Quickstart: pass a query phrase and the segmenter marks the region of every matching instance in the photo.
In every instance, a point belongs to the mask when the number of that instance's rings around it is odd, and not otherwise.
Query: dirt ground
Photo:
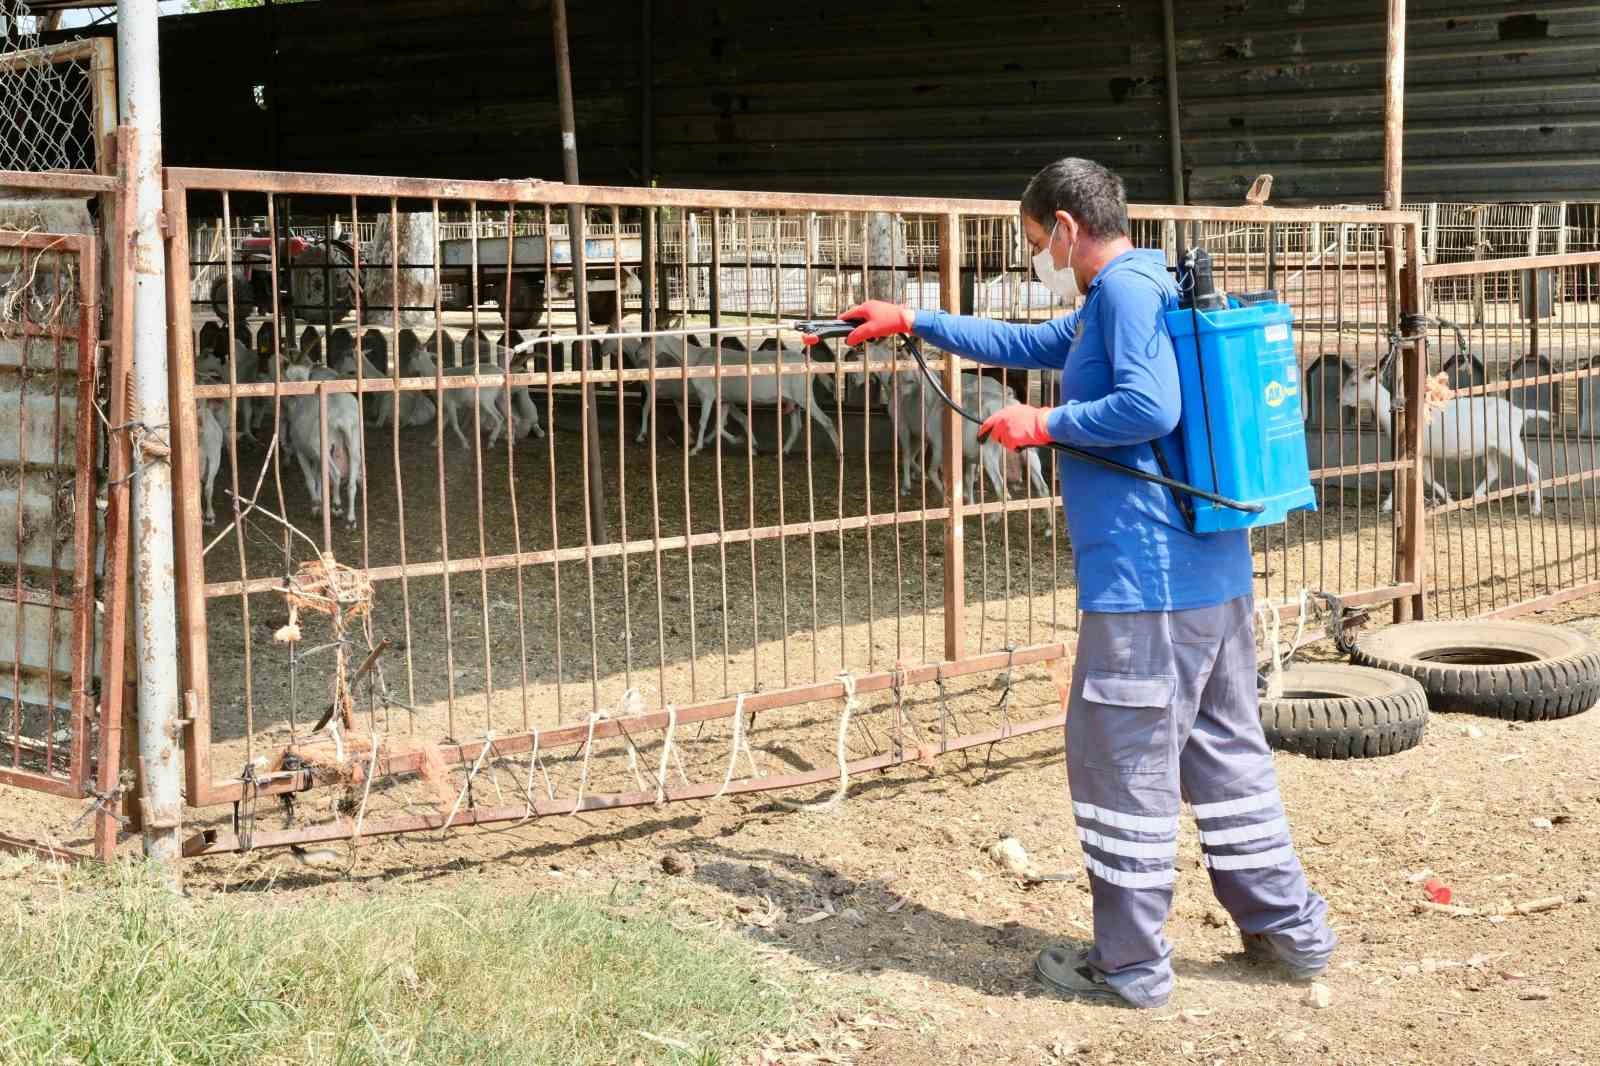
[[[191,892],[244,892],[276,905],[325,894],[378,896],[468,879],[512,892],[615,893],[621,888],[670,902],[686,921],[751,939],[778,965],[882,1004],[869,1010],[850,1008],[802,1042],[770,1049],[767,1061],[901,1064],[1098,1062],[1580,1063],[1594,1061],[1600,1038],[1592,991],[1600,975],[1600,711],[1561,721],[1520,725],[1456,714],[1434,716],[1418,749],[1377,761],[1323,762],[1280,754],[1277,765],[1296,846],[1341,938],[1324,1010],[1306,1004],[1304,987],[1282,982],[1238,954],[1236,935],[1212,902],[1191,823],[1185,819],[1174,910],[1166,932],[1174,944],[1178,987],[1168,1007],[1150,1013],[1068,1003],[1040,989],[1029,972],[1033,954],[1049,940],[1089,935],[1089,899],[1065,792],[1060,737],[1053,731],[945,760],[856,779],[841,806],[828,813],[795,811],[770,795],[361,842],[350,874],[305,867],[281,851],[192,862],[185,868]],[[1563,900],[1555,909],[1497,919],[1416,912],[1429,874],[1453,886],[1456,902],[1481,912],[1553,896]],[[1043,870],[1077,873],[1075,880],[1024,887],[990,863],[983,849],[1008,832],[1019,837]],[[1012,694],[1017,719],[1050,713],[1056,693],[1039,667]],[[1600,634],[1600,599],[1591,597],[1539,616]],[[836,708],[820,707],[796,727],[821,760]],[[763,764],[797,758],[762,725],[754,742]],[[707,751],[688,753],[691,777],[721,764],[727,742],[707,740]],[[965,706],[991,705],[993,689],[973,689]],[[605,775],[625,776],[623,760],[611,750]],[[826,789],[794,798],[825,799]]]

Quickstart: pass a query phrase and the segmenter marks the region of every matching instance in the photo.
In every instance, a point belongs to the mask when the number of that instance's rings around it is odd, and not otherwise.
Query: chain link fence
[[[96,112],[96,51],[84,40],[42,47],[38,34],[44,21],[19,0],[0,0],[0,170],[26,171],[95,170],[98,159]]]

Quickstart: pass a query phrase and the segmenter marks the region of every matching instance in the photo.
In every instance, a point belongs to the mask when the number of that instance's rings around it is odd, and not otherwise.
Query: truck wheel
[[[1427,698],[1421,686],[1410,678],[1380,670],[1334,663],[1303,663],[1285,669],[1283,697],[1261,700],[1259,714],[1268,743],[1271,748],[1321,759],[1363,758],[1393,754],[1412,748],[1420,742],[1428,714]]]
[[[1584,711],[1600,699],[1600,641],[1576,631],[1552,625],[1514,621],[1486,620],[1478,621],[1427,621],[1396,625],[1369,633],[1358,640],[1353,658],[1356,663],[1409,676],[1421,684],[1434,711],[1462,711],[1506,719],[1527,721],[1565,717]]]
[[[210,303],[212,311],[219,321],[227,321],[229,317],[228,310],[228,278],[219,276],[213,284],[210,294]],[[242,322],[253,310],[250,285],[236,275],[234,279],[234,304],[236,321]]]
[[[510,327],[519,330],[533,328],[542,318],[544,311],[544,289],[526,277],[513,275],[509,284],[509,309],[508,322]]]

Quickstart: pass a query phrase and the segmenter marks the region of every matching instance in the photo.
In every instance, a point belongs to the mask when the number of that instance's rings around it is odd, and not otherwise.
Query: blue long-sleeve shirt
[[[1151,473],[1161,473],[1154,447],[1159,447],[1180,481],[1185,469],[1183,444],[1175,430],[1182,411],[1176,361],[1161,315],[1176,304],[1177,293],[1160,252],[1134,250],[1116,257],[1096,275],[1079,310],[1049,322],[1029,326],[921,310],[916,313],[914,333],[936,346],[985,363],[1061,374],[1061,404],[1050,411],[1046,423],[1053,438]],[[1247,530],[1198,535],[1190,533],[1169,489],[1132,476],[1058,454],[1064,509],[1073,550],[1081,610],[1103,612],[1168,611],[1216,605],[1252,592],[1252,577]]]

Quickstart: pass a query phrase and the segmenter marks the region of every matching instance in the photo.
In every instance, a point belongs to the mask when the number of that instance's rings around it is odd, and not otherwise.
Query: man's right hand
[[[912,333],[914,313],[911,309],[885,301],[869,300],[842,313],[839,317],[842,321],[858,322],[862,323],[846,337],[846,346],[853,347],[869,341],[897,334]]]

